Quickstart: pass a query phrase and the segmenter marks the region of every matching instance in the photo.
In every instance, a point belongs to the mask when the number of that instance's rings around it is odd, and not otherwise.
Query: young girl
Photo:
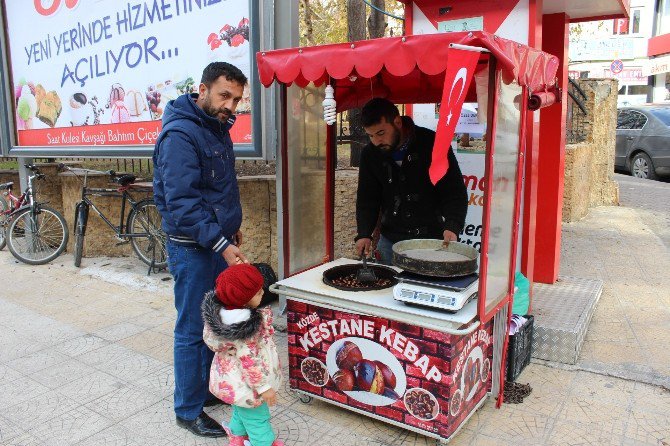
[[[269,406],[275,405],[277,398],[276,390],[280,387],[282,377],[276,346],[273,339],[272,312],[269,308],[258,309],[263,293],[263,277],[256,267],[249,264],[239,264],[228,267],[216,279],[216,289],[207,293],[202,306],[204,325],[204,341],[215,354],[211,367],[209,388],[212,394],[233,407],[233,413],[227,430],[231,446],[244,446],[246,439],[254,446],[285,446],[282,441],[276,439],[271,427]]]

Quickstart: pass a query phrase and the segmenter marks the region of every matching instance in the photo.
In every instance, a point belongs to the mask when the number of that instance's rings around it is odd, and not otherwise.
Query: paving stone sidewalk
[[[143,265],[133,259],[84,259],[81,270],[72,267],[72,257],[66,254],[50,265],[32,266],[17,263],[5,249],[0,255],[3,282],[0,286],[0,445],[14,446],[43,445],[228,445],[227,440],[200,439],[175,426],[172,408],[172,331],[175,313],[172,303],[171,282],[165,273],[146,277]],[[592,210],[585,220],[563,226],[562,275],[601,278],[606,285],[593,319],[577,366],[532,362],[517,381],[531,384],[534,392],[521,403],[496,409],[491,399],[473,416],[450,445],[670,445],[670,254],[664,240],[670,210],[641,208],[634,192],[627,190],[621,196],[627,207],[603,207]],[[285,386],[273,411],[273,425],[288,446],[364,446],[434,445],[434,440],[317,401],[305,405]],[[654,183],[656,199],[670,204],[670,183]],[[207,411],[217,419],[228,419],[229,411],[222,407]],[[277,332],[281,355],[287,356],[287,335]],[[642,193],[644,187],[634,181],[625,185]]]

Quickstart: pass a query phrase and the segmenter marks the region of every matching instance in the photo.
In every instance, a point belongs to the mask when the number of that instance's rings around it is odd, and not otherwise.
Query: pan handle
[[[351,313],[355,313],[367,316],[374,317],[376,316],[369,313],[362,312],[358,310],[354,310],[313,299],[309,299],[307,293],[294,292],[286,289],[276,284],[269,286],[269,290],[281,296],[286,296],[295,298],[302,302],[329,308],[338,311],[345,311]],[[475,331],[481,324],[479,320],[476,320],[466,327],[461,329],[451,329],[443,326],[426,323],[422,323],[421,326],[440,332],[458,336],[462,336],[467,335]],[[285,309],[285,305],[281,312],[283,313]],[[412,324],[412,322],[404,322],[407,323]]]

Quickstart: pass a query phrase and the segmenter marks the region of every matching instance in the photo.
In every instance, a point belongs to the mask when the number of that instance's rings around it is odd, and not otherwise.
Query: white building
[[[652,88],[648,78],[648,41],[653,36],[655,0],[632,0],[630,7],[630,19],[619,19],[571,24],[569,55],[569,75],[574,78],[617,78],[620,83],[618,105],[628,105],[652,101]]]

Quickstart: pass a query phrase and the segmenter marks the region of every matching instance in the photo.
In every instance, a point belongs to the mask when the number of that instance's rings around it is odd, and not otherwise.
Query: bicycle
[[[167,264],[166,236],[161,227],[161,217],[152,198],[137,200],[130,194],[131,189],[148,191],[151,187],[135,184],[136,176],[131,174],[118,174],[113,171],[99,171],[88,169],[74,169],[61,164],[61,170],[68,170],[82,182],[81,198],[75,208],[75,230],[74,263],[76,267],[80,266],[83,253],[83,247],[90,207],[94,209],[100,217],[114,232],[117,238],[130,243],[134,251],[141,261],[149,266],[149,272],[165,268]],[[121,211],[118,226],[114,225],[90,198],[94,196],[105,197],[118,197],[121,202]],[[113,182],[120,184],[118,188],[91,188],[87,186],[88,173],[109,175]],[[131,207],[124,225],[124,220],[127,203]],[[84,172],[83,180],[77,172]]]
[[[33,181],[46,178],[35,165],[25,165],[33,174],[28,177],[28,188],[18,197],[12,194],[13,182],[0,184],[0,189],[4,190],[3,194],[9,201],[3,198],[0,213],[0,250],[6,244],[13,256],[21,262],[32,265],[39,265],[47,263],[58,257],[66,249],[69,233],[66,222],[61,213],[45,204],[36,201],[33,186]]]

